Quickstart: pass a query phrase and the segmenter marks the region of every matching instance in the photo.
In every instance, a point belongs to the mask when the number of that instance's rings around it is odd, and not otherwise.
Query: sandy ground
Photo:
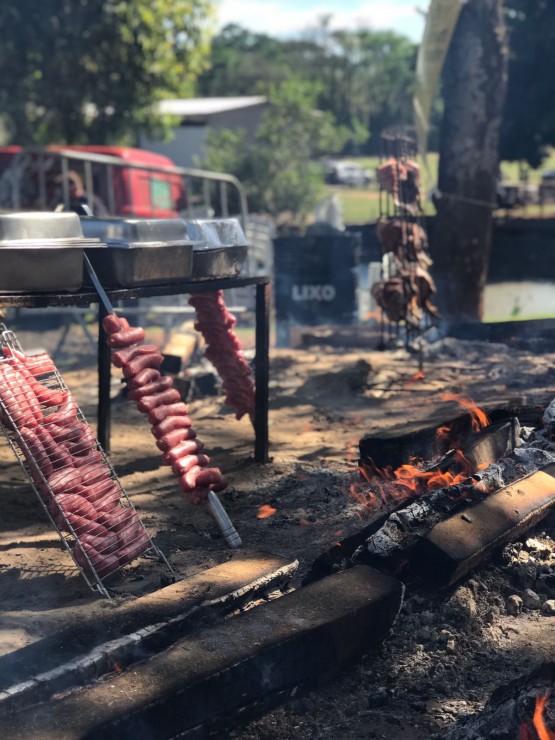
[[[457,406],[440,402],[440,392],[465,393],[490,409],[506,404],[543,405],[555,395],[555,353],[538,355],[531,349],[449,340],[425,348],[423,378],[416,380],[417,358],[403,349],[387,352],[317,348],[273,351],[271,375],[271,463],[263,466],[252,462],[253,432],[248,420],[236,421],[217,395],[191,401],[193,421],[213,460],[228,475],[231,486],[221,497],[248,550],[266,549],[301,561],[301,578],[318,555],[337,540],[359,529],[364,514],[348,493],[355,474],[359,439],[366,434],[412,421],[454,417]],[[506,597],[522,591],[510,567],[518,552],[503,563],[488,563],[465,579],[458,589],[441,594],[412,591],[392,635],[379,648],[330,685],[303,697],[293,697],[285,706],[231,733],[241,738],[427,738],[483,704],[493,687],[548,657],[555,644],[555,620],[530,609],[515,617],[506,614]],[[0,528],[0,653],[12,651],[88,614],[117,608],[118,602],[159,586],[161,567],[141,559],[112,581],[116,596],[111,602],[93,595],[72,566],[6,443],[0,447],[0,494],[3,506]],[[208,512],[185,501],[158,456],[144,419],[118,395],[121,383],[113,377],[112,462],[148,530],[180,576],[185,577],[232,557]],[[93,356],[88,354],[78,327],[71,330],[62,362],[64,378],[88,418],[94,420],[96,385]],[[554,518],[535,533],[548,549],[532,561],[550,568]],[[56,330],[36,335],[20,332],[23,347],[53,347],[60,332]],[[266,519],[257,518],[258,508],[267,503],[276,512]]]

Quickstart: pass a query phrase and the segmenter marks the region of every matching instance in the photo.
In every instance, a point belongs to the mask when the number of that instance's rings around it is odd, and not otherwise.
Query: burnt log
[[[411,570],[432,585],[446,587],[463,577],[468,571],[495,549],[515,539],[547,515],[550,510],[555,507],[555,465],[552,465],[504,488],[463,512],[450,517],[435,526],[411,548],[409,557]]]
[[[411,566],[413,553],[419,548],[422,554],[422,543],[435,527],[461,513],[472,519],[474,509],[487,499],[493,499],[499,493],[501,502],[507,494],[503,487],[522,478],[523,474],[536,473],[540,466],[545,485],[553,491],[547,491],[547,504],[541,496],[535,501],[534,496],[536,489],[533,483],[528,489],[531,508],[522,507],[522,519],[526,521],[526,527],[532,526],[540,518],[546,515],[551,506],[555,505],[555,482],[549,483],[555,476],[555,466],[552,455],[536,448],[530,448],[525,450],[518,449],[508,458],[492,465],[461,483],[427,493],[391,514],[380,528],[371,535],[353,554],[351,562],[368,564],[386,572],[397,573],[404,562]],[[509,539],[518,535],[522,529],[516,526],[520,520],[518,516],[514,520],[508,517],[498,529],[490,531],[492,547],[500,543],[504,535]],[[473,551],[476,542],[469,530],[468,535],[473,544],[468,543],[464,556],[461,549],[458,554],[458,563],[471,558],[470,568],[490,551],[483,543]],[[440,579],[443,586],[460,576],[456,565],[452,564],[444,570],[450,573],[449,578]],[[535,518],[532,514],[532,510],[538,514]],[[417,568],[422,573],[424,568]]]
[[[172,647],[128,671],[69,695],[55,697],[49,702],[0,719],[0,735],[5,738],[23,737],[27,740],[119,740],[123,738],[201,738],[216,730],[219,738],[229,736],[224,729],[240,713],[244,719],[290,696],[292,690],[316,685],[330,678],[371,646],[384,638],[396,619],[402,604],[404,588],[399,581],[365,567],[359,567],[322,580],[250,610],[219,625],[201,630],[179,641]]]

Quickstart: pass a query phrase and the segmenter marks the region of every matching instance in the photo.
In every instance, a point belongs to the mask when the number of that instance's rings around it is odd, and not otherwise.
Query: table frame
[[[269,357],[271,286],[268,276],[252,276],[254,277],[222,278],[198,281],[187,281],[105,291],[112,302],[159,296],[182,295],[198,292],[211,292],[251,286],[256,287],[255,318],[255,365],[254,370],[256,387],[254,425],[255,436],[254,459],[256,463],[267,463],[268,459]],[[107,313],[94,289],[83,289],[75,293],[0,294],[0,308],[31,308],[85,306],[99,303],[98,322],[98,389],[97,434],[99,442],[106,452],[110,451],[111,403],[111,352],[106,343],[106,334],[101,323]]]

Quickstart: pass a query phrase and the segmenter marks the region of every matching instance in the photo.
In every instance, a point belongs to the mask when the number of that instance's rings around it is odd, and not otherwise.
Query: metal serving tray
[[[248,248],[245,246],[230,246],[215,248],[207,248],[205,247],[197,249],[196,243],[193,254],[193,278],[199,280],[220,277],[235,277],[239,275],[246,260]]]
[[[238,219],[207,219],[205,220],[188,220],[185,222],[188,238],[195,243],[195,250],[209,249],[232,246],[234,247],[241,246],[247,247],[247,241]]]
[[[118,219],[82,218],[81,226],[86,237],[98,238],[111,245],[116,244],[125,245],[142,243],[191,241],[187,235],[187,230],[185,221],[181,219]]]
[[[84,237],[78,215],[72,212],[55,213],[51,212],[16,212],[0,214],[0,241],[26,240],[78,239]]]
[[[0,293],[55,292],[76,292],[83,285],[83,248],[66,246],[61,247],[39,246],[3,246],[0,250]],[[100,251],[96,249],[91,251]]]
[[[181,282],[191,277],[193,266],[193,245],[184,241],[174,243],[164,243],[160,242],[116,245],[112,244],[102,249],[85,249],[86,253],[102,285],[107,288],[129,288],[147,285]]]

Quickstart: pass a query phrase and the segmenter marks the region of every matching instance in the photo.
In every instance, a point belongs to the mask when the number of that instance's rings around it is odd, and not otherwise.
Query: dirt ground
[[[326,547],[360,528],[364,513],[348,492],[355,475],[359,439],[366,434],[419,420],[451,418],[457,405],[440,401],[441,392],[462,393],[490,409],[508,404],[543,406],[555,396],[555,351],[537,354],[534,343],[489,344],[448,339],[424,347],[424,377],[417,379],[417,356],[401,348],[385,352],[317,347],[306,350],[276,350],[272,352],[270,433],[272,462],[265,466],[252,462],[253,433],[249,420],[236,421],[217,395],[191,401],[193,422],[213,460],[228,476],[231,486],[221,497],[248,550],[267,550],[300,560],[299,580]],[[303,696],[294,696],[282,707],[225,735],[247,740],[302,738],[390,738],[423,739],[442,732],[459,718],[482,707],[494,687],[531,669],[537,662],[554,656],[555,618],[526,607],[517,617],[506,612],[507,598],[526,589],[518,566],[529,562],[537,578],[555,572],[554,515],[532,533],[540,549],[528,538],[470,574],[457,588],[440,594],[412,588],[390,638],[332,683]],[[12,651],[86,615],[117,608],[118,603],[160,585],[160,567],[142,559],[129,567],[112,582],[116,597],[110,602],[91,593],[64,551],[6,444],[0,446],[0,494],[3,506],[0,527],[0,654]],[[168,468],[162,467],[144,418],[120,396],[120,381],[113,376],[112,462],[150,534],[180,576],[186,577],[232,557],[207,510],[191,505],[181,496]],[[94,421],[96,397],[95,365],[78,326],[71,329],[60,364],[63,376],[88,419]],[[59,329],[38,334],[19,332],[24,350],[41,347],[52,350],[59,336]],[[276,510],[271,517],[257,519],[259,508],[265,504]]]

